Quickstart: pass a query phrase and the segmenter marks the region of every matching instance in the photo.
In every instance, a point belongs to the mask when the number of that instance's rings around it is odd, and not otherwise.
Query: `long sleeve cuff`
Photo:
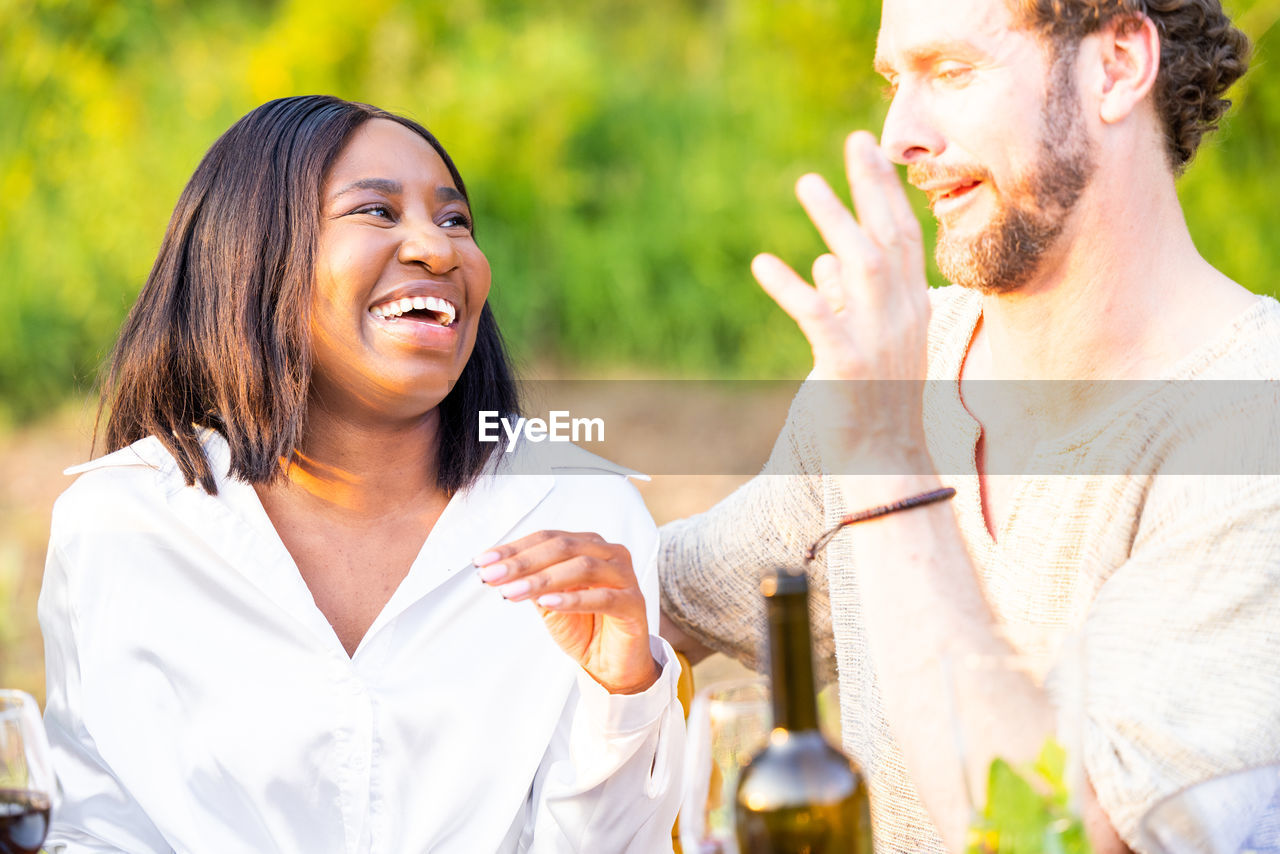
[[[595,730],[608,734],[625,734],[646,728],[657,723],[677,696],[677,689],[681,665],[666,639],[650,635],[650,651],[662,670],[661,675],[648,689],[635,694],[611,694],[584,671],[578,673],[578,686],[581,697],[581,710]]]

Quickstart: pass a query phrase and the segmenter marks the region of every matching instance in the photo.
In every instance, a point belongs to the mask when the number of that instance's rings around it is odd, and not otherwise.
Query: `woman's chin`
[[[452,389],[456,382],[454,378],[433,376],[428,378],[382,378],[375,382],[365,383],[363,389],[347,388],[341,389],[327,388],[313,382],[309,417],[313,422],[318,414],[328,420],[373,426],[379,424],[400,429],[433,414]]]
[[[399,394],[390,395],[381,401],[378,408],[389,422],[411,422],[432,415],[453,387],[453,382],[430,382],[416,385],[399,390]]]

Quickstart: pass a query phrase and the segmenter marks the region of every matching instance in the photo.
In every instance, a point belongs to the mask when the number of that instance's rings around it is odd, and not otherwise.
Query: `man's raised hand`
[[[828,427],[823,449],[830,465],[842,465],[897,448],[918,451],[923,445],[920,382],[925,378],[927,331],[930,307],[924,270],[921,231],[893,165],[883,156],[871,134],[857,131],[845,141],[845,163],[857,218],[819,175],[806,174],[797,181],[796,195],[830,251],[813,261],[813,286],[777,257],[766,253],[754,258],[751,270],[764,290],[795,320],[810,343],[814,358],[813,379],[853,382],[824,384],[822,416]]]

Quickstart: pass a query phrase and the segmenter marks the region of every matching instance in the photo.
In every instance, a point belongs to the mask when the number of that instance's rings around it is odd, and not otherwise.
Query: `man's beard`
[[[1093,146],[1085,131],[1073,75],[1075,50],[1062,50],[1054,59],[1050,74],[1038,154],[1032,171],[1018,182],[987,226],[976,236],[966,239],[949,234],[947,226],[940,221],[935,253],[938,269],[949,281],[988,294],[1009,293],[1029,282],[1062,232],[1067,219],[1096,170]]]

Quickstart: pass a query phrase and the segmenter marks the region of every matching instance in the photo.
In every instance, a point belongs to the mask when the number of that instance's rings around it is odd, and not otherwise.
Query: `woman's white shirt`
[[[204,442],[220,487],[216,497],[185,484],[174,460],[154,437],[69,471],[81,475],[56,503],[39,614],[46,647],[48,700],[45,718],[65,796],[49,839],[79,852],[298,852],[302,854],[391,852],[638,852],[669,851],[684,725],[675,687],[680,665],[657,631],[656,531],[624,470],[574,448],[534,474],[492,474],[452,498],[401,584],[350,658],[318,607],[250,485],[225,477],[230,452],[221,437],[209,432]],[[609,695],[552,642],[532,602],[512,603],[478,580],[470,558],[494,545],[546,528],[593,532],[629,548],[648,605],[654,655],[664,672],[654,687],[634,696]]]

